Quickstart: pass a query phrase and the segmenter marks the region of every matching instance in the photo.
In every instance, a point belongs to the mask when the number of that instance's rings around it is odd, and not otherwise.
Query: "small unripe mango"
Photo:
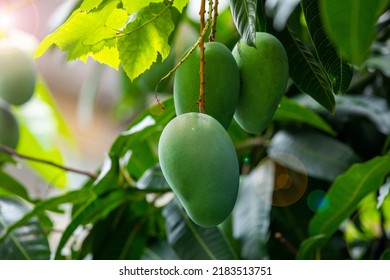
[[[15,149],[18,143],[19,137],[19,126],[17,121],[14,115],[10,110],[9,108],[4,105],[0,104],[0,144],[7,146],[13,149]]]
[[[239,164],[234,146],[228,134],[221,124],[211,116],[200,113],[187,113],[179,116],[170,121],[163,131],[159,143],[158,152],[162,171],[168,183],[182,204],[191,219],[197,224],[204,227],[214,226],[223,222],[230,214],[236,201],[239,183]]]
[[[286,52],[283,46],[277,38],[270,34],[262,32],[256,32],[255,48],[247,45],[244,41],[240,40],[233,49],[232,53],[237,62],[240,71],[241,83],[241,90],[240,97],[234,117],[241,128],[250,133],[260,133],[268,126],[284,94],[289,76],[288,59]]]
[[[232,120],[239,97],[240,84],[238,67],[236,62],[229,49],[223,44],[216,42],[210,42],[205,44],[205,113],[215,118],[227,129]],[[200,89],[200,52],[198,47],[184,62],[176,71],[174,82],[174,98],[176,113],[178,115],[189,112],[199,112],[198,104]]]
[[[10,40],[0,41],[0,97],[10,104],[17,105],[21,105],[28,101],[32,96],[34,92],[36,83],[36,70],[32,58],[27,55],[23,50],[18,47]]]

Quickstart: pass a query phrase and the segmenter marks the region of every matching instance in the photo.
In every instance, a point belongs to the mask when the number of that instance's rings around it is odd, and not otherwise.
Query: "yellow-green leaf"
[[[23,106],[19,108],[15,108],[20,125],[20,138],[17,150],[19,153],[45,160],[49,160],[58,164],[64,164],[64,161],[61,147],[64,143],[74,145],[74,140],[71,132],[60,114],[43,82],[40,79],[37,84],[33,98]],[[48,182],[58,187],[65,187],[67,183],[67,175],[64,171],[46,164],[37,163],[32,161],[25,162],[31,167],[43,178]]]
[[[119,57],[116,44],[117,45],[116,32],[125,25],[128,16],[126,11],[117,8],[117,0],[108,0],[105,4],[89,12],[79,9],[75,10],[65,23],[61,26],[53,33],[49,35],[42,41],[37,50],[35,56],[39,57],[53,44],[58,46],[62,50],[68,52],[67,60],[74,60],[78,58],[85,60],[89,56],[100,62],[117,69],[119,65]]]
[[[135,79],[152,65],[157,59],[158,54],[160,54],[163,60],[169,55],[170,49],[168,42],[169,35],[170,35],[174,28],[174,24],[171,18],[170,5],[166,5],[163,3],[150,3],[149,6],[145,7],[132,16],[132,20],[128,24],[124,30],[118,40],[118,45],[119,55],[123,68],[130,79]]]
[[[122,0],[123,6],[130,15],[137,11],[141,10],[142,8],[146,7],[151,3],[161,3],[165,1],[159,0]],[[188,4],[189,0],[174,0],[173,3],[173,7],[175,7],[181,12],[186,5]]]
[[[80,9],[84,11],[88,11],[96,8],[104,1],[102,0],[84,0],[80,7]]]

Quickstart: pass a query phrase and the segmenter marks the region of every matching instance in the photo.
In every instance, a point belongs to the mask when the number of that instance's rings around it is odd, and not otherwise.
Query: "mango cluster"
[[[36,70],[31,56],[24,50],[20,48],[13,40],[7,39],[2,39],[0,42],[0,144],[5,145],[12,148],[16,148],[19,138],[19,125],[11,109],[11,105],[20,106],[27,102],[32,96],[34,92],[36,83]]]
[[[270,122],[285,91],[288,77],[288,62],[286,53],[281,43],[273,36],[267,33],[257,32],[256,37],[256,47],[249,47],[242,41],[238,42],[232,52],[220,42],[210,42],[205,44],[205,113],[199,113],[198,104],[200,85],[200,55],[198,49],[191,54],[177,70],[174,82],[174,102],[177,116],[164,128],[159,142],[158,153],[163,174],[189,216],[196,224],[206,227],[214,226],[223,222],[230,214],[235,204],[239,186],[239,164],[234,145],[227,131],[233,117],[242,129],[250,133],[261,133]]]

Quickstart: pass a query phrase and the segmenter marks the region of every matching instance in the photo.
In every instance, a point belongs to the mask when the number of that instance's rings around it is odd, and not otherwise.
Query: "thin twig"
[[[215,35],[217,31],[217,26],[218,8],[219,0],[214,0],[213,14],[212,18],[212,22],[211,31],[209,37],[209,41],[211,42],[215,41]]]
[[[286,239],[285,238],[280,232],[276,232],[274,235],[275,239],[279,241],[279,242],[285,246],[285,247],[291,254],[296,255],[297,253],[297,249]]]
[[[165,76],[160,79],[155,88],[155,96],[157,100],[158,102],[159,100],[156,94],[158,92],[158,88],[163,81],[164,81],[172,75],[187,59],[196,49],[199,45],[202,38],[204,38],[209,26],[209,22],[207,21],[204,28],[197,41],[191,48],[183,58],[176,64],[174,68],[169,71]]]
[[[51,161],[46,160],[30,156],[24,155],[23,155],[8,147],[1,144],[0,145],[0,151],[6,153],[10,155],[18,158],[36,162],[52,166],[66,171],[75,173],[87,176],[93,179],[97,179],[98,176],[95,174],[90,172],[77,169],[60,165]]]
[[[200,87],[198,104],[199,106],[199,112],[204,114],[205,110],[205,82],[206,84],[205,77],[205,52],[204,39],[202,36],[199,44],[200,54],[200,68],[199,72],[200,76]],[[201,4],[199,13],[200,17],[200,32],[204,31],[205,25],[205,6],[206,0],[201,0]]]

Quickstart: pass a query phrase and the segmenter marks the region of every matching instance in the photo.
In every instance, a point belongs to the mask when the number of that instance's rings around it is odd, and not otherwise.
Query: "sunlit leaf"
[[[377,20],[388,4],[388,0],[346,0],[342,1],[336,0],[322,0],[320,3],[320,10],[326,31],[329,36],[347,59],[354,63],[359,64],[363,62],[369,52],[371,44],[373,43],[375,37]]]
[[[122,0],[123,5],[124,7],[130,15],[137,11],[138,11],[143,8],[148,6],[151,3],[160,3],[164,1],[160,0]],[[175,7],[181,12],[186,5],[188,4],[189,0],[174,0],[173,3],[173,7]]]
[[[256,32],[257,7],[258,0],[230,0],[230,7],[233,19],[237,29],[241,37],[247,44],[251,46],[255,46]]]
[[[104,0],[84,0],[80,6],[80,9],[84,11],[89,11],[98,7]]]
[[[130,21],[122,32],[118,40],[118,44],[119,56],[124,70],[130,79],[132,80],[136,78],[146,70],[150,68],[153,63],[157,61],[158,54],[160,54],[163,60],[170,54],[170,47],[168,43],[168,38],[174,28],[174,25],[171,18],[170,6],[163,3],[150,3],[150,5],[142,9],[133,16]]]
[[[63,51],[68,52],[67,60],[74,60],[79,58],[85,61],[89,55],[90,56],[100,62],[117,69],[119,65],[119,56],[117,46],[116,32],[126,23],[127,17],[126,11],[122,9],[117,9],[117,0],[108,0],[103,6],[88,12],[83,11],[79,9],[75,10],[65,23],[61,26],[53,33],[49,35],[42,41],[37,50],[36,57],[41,56],[52,44],[56,45]]]
[[[33,98],[23,106],[16,110],[20,126],[20,138],[17,151],[22,154],[53,162],[57,164],[64,165],[62,148],[64,144],[72,148],[75,144],[73,136],[69,128],[60,114],[58,108],[53,101],[50,93],[44,83],[40,80],[37,84]],[[55,167],[45,164],[38,163],[34,161],[27,161],[25,162],[35,170],[47,181],[58,187],[62,187],[66,186],[67,180],[67,176],[64,171]]]

